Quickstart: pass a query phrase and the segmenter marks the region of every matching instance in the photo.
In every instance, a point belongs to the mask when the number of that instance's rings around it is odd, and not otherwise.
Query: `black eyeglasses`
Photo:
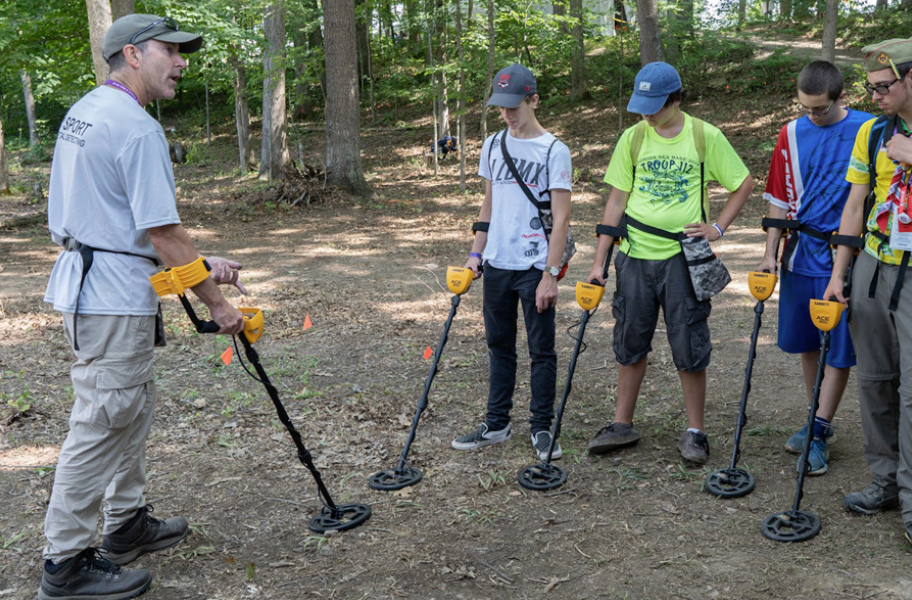
[[[139,31],[130,39],[129,44],[134,44],[137,37],[159,25],[164,25],[164,27],[175,32],[179,31],[178,25],[174,19],[170,17],[163,17],[154,21],[150,24]]]
[[[891,82],[887,84],[871,85],[867,83],[864,83],[863,86],[869,95],[873,95],[875,91],[882,95],[886,95],[890,92],[890,87],[901,80],[901,78],[896,78]]]
[[[835,104],[837,100],[833,100],[827,107],[822,109],[818,107],[812,108],[805,107],[804,105],[799,103],[798,107],[803,113],[815,116],[826,116],[830,111]]]

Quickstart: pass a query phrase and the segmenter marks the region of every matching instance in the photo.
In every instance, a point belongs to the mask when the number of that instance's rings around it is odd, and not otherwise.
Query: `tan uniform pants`
[[[95,545],[99,509],[104,501],[104,533],[112,533],[132,517],[137,509],[145,505],[145,447],[151,424],[156,395],[152,372],[155,316],[112,316],[80,315],[78,323],[79,351],[73,350],[77,360],[70,369],[75,399],[69,422],[70,428],[60,452],[45,523],[45,534],[48,541],[43,557],[59,562]],[[72,349],[73,314],[64,314],[64,331]]]

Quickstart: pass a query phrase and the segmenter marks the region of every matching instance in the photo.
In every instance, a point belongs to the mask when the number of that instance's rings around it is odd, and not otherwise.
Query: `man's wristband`
[[[482,259],[482,254],[477,252],[470,252],[469,255],[470,257],[477,258],[480,260]]]
[[[719,233],[720,239],[724,234],[724,233],[720,226],[716,223],[714,222],[712,225]]]

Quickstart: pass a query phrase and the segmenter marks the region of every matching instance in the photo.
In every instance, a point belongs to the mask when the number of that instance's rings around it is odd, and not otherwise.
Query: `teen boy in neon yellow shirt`
[[[754,187],[748,171],[720,130],[706,123],[702,126],[705,143],[703,181],[716,180],[730,192],[728,201],[715,222],[709,221],[701,183],[701,167],[694,139],[694,120],[680,109],[685,93],[677,71],[665,62],[648,63],[637,76],[627,111],[641,114],[647,125],[634,169],[631,147],[635,126],[626,130],[619,141],[604,180],[613,186],[601,224],[617,227],[625,213],[638,221],[666,231],[717,241],[737,216]],[[682,385],[688,426],[677,446],[684,459],[701,465],[708,460],[709,448],[703,422],[706,386],[706,369],[710,361],[711,344],[707,320],[711,309],[710,301],[696,298],[679,242],[629,227],[616,261],[617,287],[613,302],[615,325],[613,346],[619,366],[617,404],[614,421],[600,430],[589,445],[589,453],[600,454],[636,443],[640,437],[633,425],[634,408],[645,373],[660,306],[664,314],[667,334]],[[603,282],[602,270],[613,237],[601,234],[589,279]]]

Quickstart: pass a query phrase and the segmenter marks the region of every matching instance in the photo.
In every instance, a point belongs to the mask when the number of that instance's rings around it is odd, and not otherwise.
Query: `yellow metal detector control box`
[[[761,302],[767,300],[772,294],[775,288],[778,279],[776,275],[770,273],[749,271],[748,282],[750,291],[754,298]]]
[[[262,334],[264,329],[264,319],[262,310],[258,308],[240,307],[237,309],[243,314],[244,320],[244,332],[247,339],[250,343],[256,342]]]
[[[461,295],[468,290],[474,278],[474,272],[469,269],[451,266],[447,268],[446,279],[449,290],[456,295]]]
[[[827,332],[833,329],[839,322],[845,307],[842,303],[834,301],[828,301],[812,299],[810,302],[810,312],[813,324],[821,331]]]
[[[578,304],[583,310],[590,311],[598,306],[605,292],[605,288],[599,285],[578,281],[576,284],[576,299]]]

